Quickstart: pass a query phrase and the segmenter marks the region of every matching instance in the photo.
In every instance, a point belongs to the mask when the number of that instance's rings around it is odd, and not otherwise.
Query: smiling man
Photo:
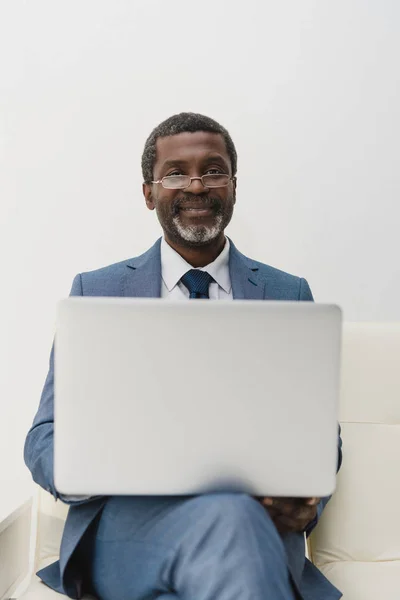
[[[60,498],[71,505],[64,532],[59,561],[42,570],[38,575],[51,587],[73,598],[80,598],[87,590],[102,600],[139,600],[148,598],[196,600],[291,600],[295,598],[334,600],[342,595],[305,557],[304,533],[310,534],[329,499],[253,498],[244,494],[223,493],[186,497],[129,497]],[[283,272],[242,255],[224,232],[232,217],[236,200],[237,154],[232,140],[227,130],[210,118],[192,113],[181,113],[168,119],[155,128],[146,142],[142,158],[143,191],[147,208],[156,211],[164,236],[139,257],[91,272],[77,275],[72,287],[71,295],[158,297],[179,301],[200,298],[234,300],[238,298],[311,301],[312,295],[306,280]],[[54,355],[52,351],[49,371],[38,411],[25,443],[25,459],[35,481],[59,499],[53,478],[53,404]],[[341,462],[341,441],[339,436],[338,469]]]
[[[153,171],[151,161],[154,133],[147,142],[142,162],[144,178],[143,190],[148,208],[152,210],[156,209],[157,215],[164,232],[165,241],[188,262],[193,266],[200,267],[212,262],[221,252],[225,244],[224,231],[232,218],[236,196],[236,153],[232,142],[230,143],[232,159],[228,155],[227,144],[221,134],[205,131],[194,131],[159,137],[156,143],[157,158]]]

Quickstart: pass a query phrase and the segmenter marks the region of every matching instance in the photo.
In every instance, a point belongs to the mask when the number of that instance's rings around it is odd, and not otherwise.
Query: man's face
[[[230,221],[236,199],[235,195],[236,181],[229,181],[228,186],[216,188],[205,188],[200,180],[193,180],[187,189],[166,189],[160,184],[143,184],[143,190],[148,208],[156,211],[167,240],[182,246],[190,247],[206,245],[220,236]],[[231,164],[223,137],[219,134],[201,131],[192,133],[183,133],[158,139],[156,146],[157,156],[153,171],[153,179],[156,181],[171,175],[187,175],[191,177],[199,177],[206,174],[226,173],[232,176]]]

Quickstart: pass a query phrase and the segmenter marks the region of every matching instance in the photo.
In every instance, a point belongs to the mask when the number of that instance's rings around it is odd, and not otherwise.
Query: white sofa
[[[344,600],[400,600],[400,324],[375,324],[361,323],[345,325],[343,343],[340,420],[342,427],[343,449],[343,464],[339,474],[337,491],[326,508],[320,523],[311,537],[311,552],[312,560],[336,586],[344,592]]]
[[[309,557],[344,594],[343,600],[399,600],[400,596],[400,406],[400,324],[359,324],[345,324],[343,342],[342,383],[340,417],[343,441],[343,464],[338,479],[337,491],[328,505],[318,526],[309,541]],[[39,496],[37,539],[34,570],[57,559],[67,507],[60,502],[55,503],[52,496],[41,490]],[[49,600],[66,597],[52,591],[33,576],[28,590],[20,596],[21,600]]]

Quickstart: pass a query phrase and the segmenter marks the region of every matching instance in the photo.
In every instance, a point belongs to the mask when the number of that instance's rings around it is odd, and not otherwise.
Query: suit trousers
[[[173,600],[264,600],[268,598],[275,600],[293,600],[297,597],[291,583],[284,544],[266,510],[258,501],[245,494],[217,493],[198,496],[145,496],[120,496],[110,497],[101,515],[93,538],[90,574],[92,592],[102,600]]]

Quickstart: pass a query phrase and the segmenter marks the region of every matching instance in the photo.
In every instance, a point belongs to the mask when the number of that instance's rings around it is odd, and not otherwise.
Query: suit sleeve
[[[53,442],[54,434],[54,343],[50,355],[48,374],[44,385],[38,410],[34,418],[33,423],[26,437],[24,448],[24,457],[25,463],[31,472],[34,481],[44,489],[52,494],[55,499],[60,499],[69,504],[80,504],[88,500],[91,497],[62,497],[55,488],[53,470],[53,460],[54,446]],[[82,295],[81,275],[77,275],[74,279],[70,295],[73,296],[78,296]]]

